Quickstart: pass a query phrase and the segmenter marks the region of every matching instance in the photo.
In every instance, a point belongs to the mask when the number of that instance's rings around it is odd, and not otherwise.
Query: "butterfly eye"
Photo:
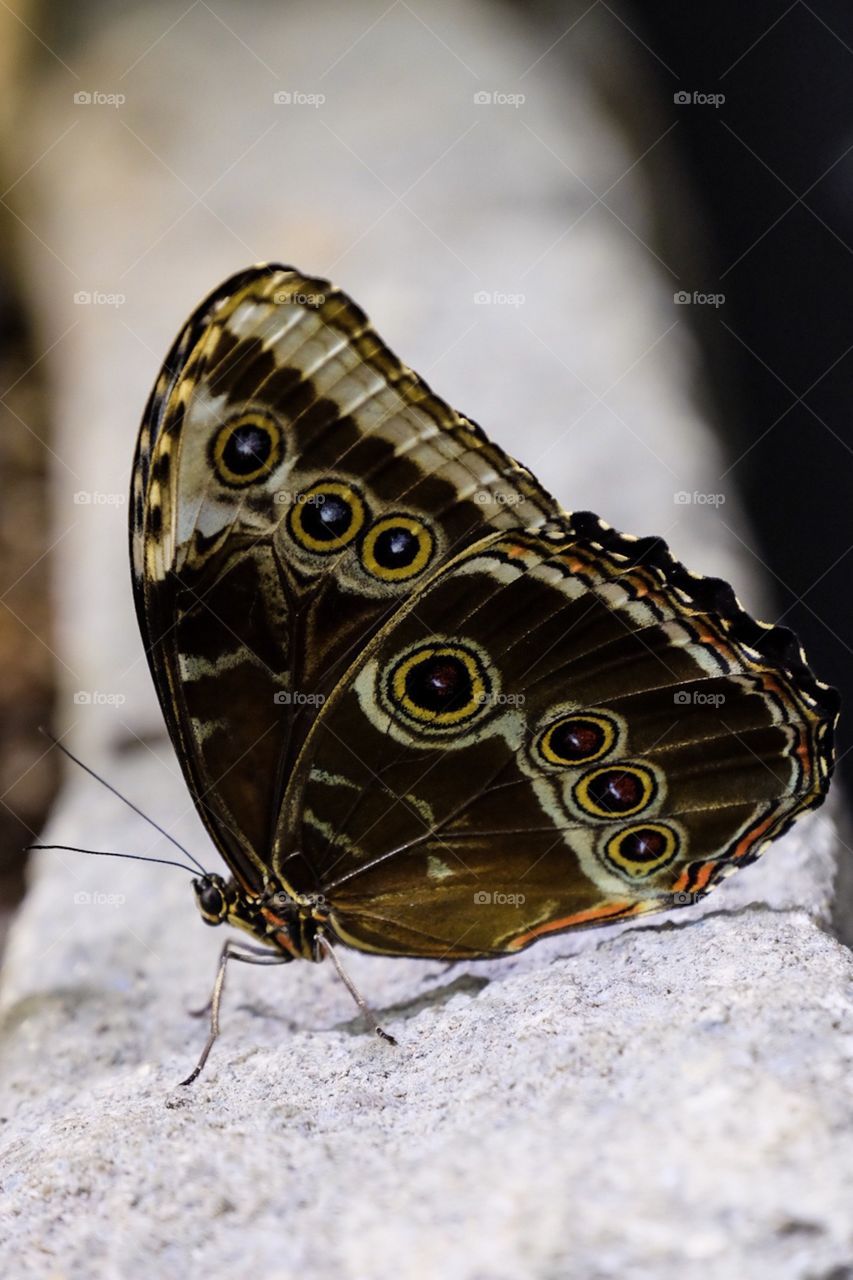
[[[543,760],[549,764],[560,766],[574,766],[591,763],[605,755],[613,748],[617,738],[617,726],[609,717],[596,713],[565,716],[548,727],[540,734],[536,744],[536,749]]]
[[[220,887],[213,879],[194,880],[194,887],[199,909],[205,922],[209,924],[220,924],[225,914],[225,899]]]
[[[361,530],[367,517],[366,505],[360,495],[351,487],[343,483],[323,481],[299,494],[290,509],[288,521],[292,537],[304,548],[321,554],[339,551],[351,543]]]
[[[597,817],[631,816],[648,807],[656,797],[658,789],[655,774],[645,766],[633,764],[601,767],[585,773],[572,790],[577,805],[587,813]]]
[[[456,644],[441,645],[429,644],[417,648],[390,668],[384,682],[384,700],[391,711],[424,728],[444,730],[466,725],[486,707],[492,699],[493,682],[481,656],[470,647]]]
[[[421,521],[405,515],[394,515],[378,520],[368,531],[364,537],[361,548],[362,565],[371,575],[384,581],[406,581],[424,570],[432,557],[435,545],[433,535]]]
[[[246,412],[227,422],[219,430],[212,442],[212,464],[219,481],[230,487],[244,487],[268,476],[280,463],[283,453],[282,431],[273,420],[258,412]]]
[[[676,832],[668,826],[656,823],[627,827],[609,839],[605,847],[605,858],[615,870],[633,879],[642,879],[657,872],[674,860],[679,850],[680,842]]]

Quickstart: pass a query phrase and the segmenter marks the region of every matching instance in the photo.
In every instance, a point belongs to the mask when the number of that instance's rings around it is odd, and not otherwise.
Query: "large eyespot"
[[[633,879],[645,878],[659,871],[673,861],[679,852],[680,841],[676,832],[669,826],[657,822],[630,826],[618,832],[607,841],[604,851],[605,860],[618,872]]]
[[[303,547],[313,552],[322,554],[336,552],[350,544],[360,532],[367,517],[366,505],[358,492],[347,484],[331,481],[320,481],[298,495],[289,510],[288,521],[292,536]]]
[[[534,747],[542,761],[550,765],[571,767],[594,762],[610,752],[617,740],[618,726],[611,718],[597,712],[566,715],[545,728],[537,738]]]
[[[367,572],[383,581],[404,581],[415,576],[424,570],[432,557],[435,545],[432,533],[420,520],[406,515],[391,515],[376,521],[364,536],[361,547],[362,563]]]
[[[476,717],[485,711],[493,700],[495,681],[483,656],[473,646],[456,642],[420,644],[388,667],[381,677],[381,693],[383,702],[392,714],[428,731],[447,731],[466,726]]]
[[[596,817],[609,818],[616,816],[631,816],[648,807],[657,796],[658,786],[655,774],[646,766],[635,764],[605,765],[585,773],[573,788],[573,796],[581,810]]]
[[[217,478],[228,487],[242,488],[265,478],[277,467],[283,456],[283,439],[281,429],[274,420],[261,412],[249,411],[229,420],[218,431],[211,443],[211,462]]]

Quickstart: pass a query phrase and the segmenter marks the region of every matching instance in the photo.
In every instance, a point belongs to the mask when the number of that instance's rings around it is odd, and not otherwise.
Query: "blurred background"
[[[692,567],[731,578],[748,607],[799,632],[816,672],[853,696],[850,571],[853,440],[849,429],[853,277],[853,12],[840,3],[687,6],[666,0],[454,4],[440,0],[345,3],[39,3],[14,0],[0,7],[0,899],[7,915],[23,891],[22,847],[39,829],[59,783],[56,759],[37,730],[46,723],[109,768],[109,754],[132,747],[158,753],[174,778],[133,619],[125,552],[126,491],[138,417],[170,341],[192,306],[223,277],[255,260],[279,260],[336,279],[372,316],[382,336],[444,395],[532,467],[568,508],[592,508],[623,529],[663,534]]]

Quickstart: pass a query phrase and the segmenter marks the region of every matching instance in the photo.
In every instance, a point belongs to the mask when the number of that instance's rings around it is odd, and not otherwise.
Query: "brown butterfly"
[[[331,956],[361,1005],[334,952],[334,943],[385,955],[475,959],[513,953],[550,933],[607,923],[692,902],[757,855],[827,793],[837,695],[814,678],[792,633],[750,619],[725,582],[692,574],[672,559],[661,539],[623,536],[591,514],[566,514],[531,475],[396,359],[347,296],[325,282],[276,265],[251,268],[226,281],[192,315],[166,359],[143,418],[134,467],[131,528],[134,585],[139,622],[163,713],[196,807],[232,876],[206,874],[194,883],[203,920],[240,926],[264,947],[225,943],[213,997],[211,1033],[193,1080],[214,1042],[227,960],[274,963]]]

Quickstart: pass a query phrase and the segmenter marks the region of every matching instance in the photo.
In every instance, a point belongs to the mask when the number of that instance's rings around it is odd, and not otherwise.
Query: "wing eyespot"
[[[384,517],[374,523],[363,536],[360,548],[361,563],[366,572],[372,577],[385,582],[402,582],[414,578],[425,570],[433,558],[435,547],[435,539],[431,531],[420,519],[406,515],[396,514]]]
[[[612,718],[599,712],[584,713],[563,716],[543,729],[534,741],[534,752],[540,762],[550,766],[574,767],[595,762],[611,752],[618,739],[619,726]]]
[[[671,864],[678,856],[681,844],[678,834],[672,827],[662,823],[642,823],[625,827],[609,838],[604,847],[604,859],[616,872],[633,880],[644,879],[655,874]]]
[[[258,411],[247,411],[224,423],[217,431],[211,442],[210,455],[211,464],[218,480],[229,488],[243,488],[256,483],[270,475],[281,462],[284,452],[284,443],[281,428],[271,417]]]
[[[452,641],[447,643],[427,643],[417,645],[388,665],[380,677],[380,697],[387,711],[395,718],[427,732],[451,732],[469,727],[471,723],[485,714],[495,699],[496,679],[483,655],[472,645]]]
[[[359,534],[367,521],[368,513],[364,500],[354,487],[342,482],[324,480],[316,483],[296,496],[288,514],[288,526],[291,536],[301,548],[319,554],[325,554],[337,552],[350,545]]]
[[[647,766],[635,763],[602,765],[583,774],[573,788],[573,798],[581,811],[596,818],[630,817],[636,815],[649,807],[657,797],[659,788],[655,773]]]

